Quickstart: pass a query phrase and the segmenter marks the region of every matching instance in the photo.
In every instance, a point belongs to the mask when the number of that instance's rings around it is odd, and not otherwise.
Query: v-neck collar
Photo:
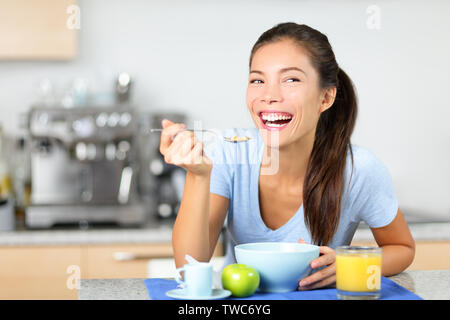
[[[273,235],[273,236],[282,235],[290,230],[297,225],[296,222],[303,217],[303,202],[294,215],[284,224],[280,227],[274,230],[269,228],[265,223],[262,218],[260,209],[259,196],[259,182],[262,160],[265,144],[259,139],[258,139],[260,143],[258,153],[258,159],[256,165],[252,166],[252,176],[250,189],[251,193],[251,209],[253,214],[255,225],[261,230],[266,233]]]

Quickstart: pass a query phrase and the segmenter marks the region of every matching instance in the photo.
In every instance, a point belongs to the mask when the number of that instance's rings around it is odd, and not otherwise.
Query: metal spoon
[[[185,129],[186,131],[199,132],[204,132],[211,133],[221,138],[225,141],[234,143],[243,142],[250,140],[250,137],[247,136],[245,137],[236,136],[232,137],[225,137],[215,131],[206,129],[197,130],[191,129]],[[151,131],[149,132],[161,132],[164,130],[159,128],[154,128],[149,130]],[[173,136],[172,139],[174,138]]]

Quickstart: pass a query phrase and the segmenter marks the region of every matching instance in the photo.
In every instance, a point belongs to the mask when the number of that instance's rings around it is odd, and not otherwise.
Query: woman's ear
[[[328,88],[324,89],[323,93],[322,93],[320,106],[319,110],[319,114],[325,111],[332,106],[335,100],[337,90],[336,87],[330,87],[332,88]]]

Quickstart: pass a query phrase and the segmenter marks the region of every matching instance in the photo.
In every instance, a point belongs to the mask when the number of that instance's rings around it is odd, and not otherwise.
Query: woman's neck
[[[272,178],[282,185],[294,185],[299,182],[303,183],[306,173],[310,157],[314,144],[315,130],[311,130],[308,134],[297,140],[287,145],[279,147],[270,147],[266,146],[264,152],[262,162],[266,167],[274,168],[274,170],[267,170],[266,172],[267,178]]]

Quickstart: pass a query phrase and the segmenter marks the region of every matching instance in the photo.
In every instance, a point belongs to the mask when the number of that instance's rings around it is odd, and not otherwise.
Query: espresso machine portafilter
[[[137,193],[138,163],[136,145],[137,120],[135,110],[130,106],[123,106],[107,107],[88,107],[67,109],[42,107],[36,106],[30,109],[28,116],[29,135],[32,143],[31,158],[31,180],[32,186],[31,205],[26,209],[25,220],[28,227],[49,227],[56,224],[77,223],[83,222],[92,223],[116,223],[120,225],[140,225],[146,221],[146,213]]]

